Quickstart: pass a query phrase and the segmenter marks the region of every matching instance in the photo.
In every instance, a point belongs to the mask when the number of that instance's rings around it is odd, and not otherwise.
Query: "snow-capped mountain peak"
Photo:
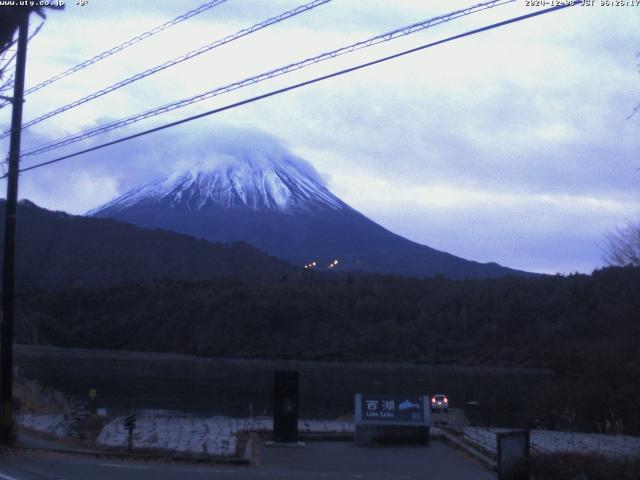
[[[211,208],[265,210],[269,210],[287,213],[312,210],[341,209],[350,208],[326,188],[320,177],[310,165],[294,157],[274,159],[262,156],[251,158],[239,158],[223,155],[189,164],[179,165],[175,173],[128,192],[109,203],[89,213],[89,215],[107,211],[112,214],[135,205],[151,205],[155,204],[197,211]]]
[[[339,270],[352,270],[417,276],[421,277],[442,274],[455,278],[490,277],[524,274],[495,264],[479,264],[411,241],[389,231],[349,206],[329,191],[312,165],[291,153],[274,138],[254,132],[250,135],[236,134],[226,137],[219,135],[198,143],[174,146],[162,152],[172,156],[175,174],[159,174],[160,179],[132,190],[88,214],[97,217],[108,217],[145,228],[170,230],[213,242],[245,242],[269,254],[300,266],[313,262],[321,269],[331,269],[339,259]],[[189,161],[189,156],[195,156],[198,161]]]

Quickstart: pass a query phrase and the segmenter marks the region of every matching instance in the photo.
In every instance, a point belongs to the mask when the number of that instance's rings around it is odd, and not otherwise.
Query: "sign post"
[[[128,431],[128,450],[131,451],[133,450],[133,432],[136,426],[136,416],[134,412],[125,418],[124,424]]]
[[[89,402],[91,413],[94,414],[96,413],[96,408],[95,403],[97,394],[96,389],[92,388],[91,388],[88,395],[89,397]]]
[[[355,394],[355,401],[356,445],[370,445],[378,443],[417,443],[421,445],[428,445],[431,422],[428,396],[395,394],[391,395],[371,394]]]

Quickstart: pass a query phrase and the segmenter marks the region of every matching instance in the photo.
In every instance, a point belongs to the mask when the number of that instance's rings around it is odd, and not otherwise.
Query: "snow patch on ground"
[[[73,426],[73,420],[70,416],[59,414],[46,414],[40,415],[26,414],[16,415],[16,420],[19,425],[38,431],[52,434],[58,436],[69,436]]]
[[[161,449],[178,452],[225,456],[235,455],[238,433],[254,431],[272,431],[273,421],[272,417],[234,418],[220,416],[202,417],[176,414],[170,415],[160,413],[137,416],[133,439],[135,448]],[[28,428],[62,437],[69,437],[74,428],[74,418],[66,415],[36,415],[26,414],[17,416],[17,423]],[[124,424],[125,416],[117,416],[105,425],[97,439],[97,444],[106,447],[127,448],[128,440],[128,431]],[[313,420],[300,419],[298,430],[302,433],[335,433],[354,432],[354,425],[351,421]]]
[[[550,453],[563,452],[586,453],[596,453],[611,456],[619,457],[636,456],[640,455],[640,438],[621,435],[592,434],[537,430],[531,430],[530,435],[531,450],[535,453]],[[472,442],[488,451],[496,453],[497,447],[496,433],[512,431],[509,429],[467,427],[462,430],[465,440]]]
[[[263,417],[238,419],[226,417],[156,416],[142,416],[137,419],[133,438],[135,448],[145,448],[213,455],[228,456],[235,454],[237,443],[237,434],[242,432],[257,431],[272,431],[273,418]],[[128,433],[124,425],[124,417],[116,417],[104,427],[97,440],[99,445],[110,447],[127,447]],[[299,431],[303,433],[321,433],[354,432],[353,423],[345,421],[315,420],[299,420]]]
[[[133,436],[134,448],[143,448],[158,449],[202,454],[227,456],[234,455],[237,443],[236,433],[240,431],[240,425],[237,420],[225,417],[162,417],[146,416],[137,419]],[[128,432],[124,424],[124,417],[116,417],[103,428],[97,440],[98,445],[113,447],[126,447],[128,440]]]

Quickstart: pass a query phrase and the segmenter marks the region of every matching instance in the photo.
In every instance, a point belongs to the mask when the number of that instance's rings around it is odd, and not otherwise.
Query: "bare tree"
[[[604,260],[611,266],[640,266],[640,222],[637,223],[629,222],[626,226],[617,228],[612,232],[606,235],[607,245],[605,248],[605,253]],[[640,103],[638,103],[633,110],[627,119],[631,119],[635,115],[640,113]],[[640,52],[637,53],[638,63],[638,71],[640,74]]]
[[[19,25],[24,18],[35,12],[41,17],[43,22],[39,25],[31,35],[29,40],[38,33],[41,28],[46,17],[44,13],[45,9],[63,9],[63,6],[0,6],[0,95],[6,96],[2,93],[11,90],[13,83],[13,78],[10,72],[15,58],[15,51],[10,51],[16,41],[15,37]]]
[[[640,222],[638,223],[630,223],[623,227],[619,227],[615,230],[607,235],[607,244],[605,256],[605,260],[609,266],[640,266]]]
[[[629,116],[628,119],[629,119],[640,112],[640,103],[638,103],[634,108],[632,112]],[[640,52],[638,52],[636,56],[636,58],[638,59],[638,63],[637,65],[639,74],[640,72]]]
[[[35,11],[36,12],[41,13],[41,7],[2,6],[0,9],[0,53],[1,53],[11,47],[14,42],[14,35],[23,19],[31,13]]]

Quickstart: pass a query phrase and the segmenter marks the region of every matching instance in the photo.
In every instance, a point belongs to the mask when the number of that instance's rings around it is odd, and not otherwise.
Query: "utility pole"
[[[12,425],[13,339],[14,307],[15,255],[15,240],[19,166],[24,84],[28,36],[29,14],[26,13],[19,26],[19,31],[13,101],[10,145],[9,156],[9,167],[7,179],[7,194],[5,218],[4,258],[3,269],[2,310],[0,329],[0,445],[10,446],[12,442]]]

